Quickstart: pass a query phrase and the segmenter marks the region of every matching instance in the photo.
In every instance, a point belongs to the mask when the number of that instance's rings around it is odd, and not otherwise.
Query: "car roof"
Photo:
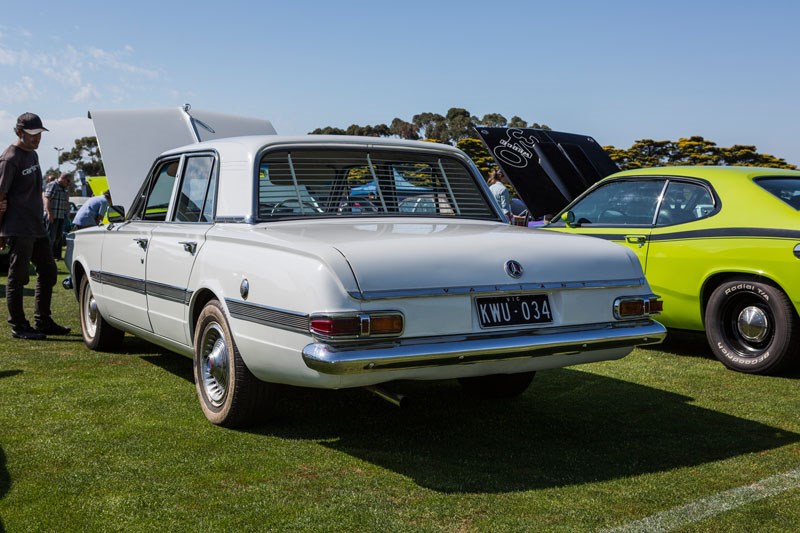
[[[672,177],[698,179],[709,183],[720,197],[722,209],[719,216],[709,220],[715,225],[732,225],[744,223],[761,227],[779,227],[789,224],[796,224],[798,211],[756,183],[756,178],[773,177],[800,178],[800,171],[796,170],[764,167],[710,166],[686,166],[652,167],[622,171],[609,176],[597,184],[592,191],[608,182],[636,178],[668,178]]]
[[[269,121],[192,109],[188,105],[181,108],[138,110],[96,110],[90,112],[107,173],[108,185],[116,204],[129,207],[154,161],[158,156],[197,151],[215,150],[224,160],[235,165],[252,159],[266,147],[324,144],[328,147],[367,147],[406,148],[463,154],[458,148],[438,143],[387,138],[325,135],[279,136]]]
[[[751,180],[757,177],[770,176],[800,177],[800,171],[796,170],[771,168],[766,167],[730,166],[694,166],[650,167],[623,171],[610,175],[605,179],[640,176],[668,176],[698,178],[716,182],[718,180]]]
[[[298,145],[311,146],[318,144],[326,147],[360,147],[411,148],[432,151],[443,151],[462,155],[462,150],[446,144],[381,137],[371,137],[340,135],[308,135],[294,136],[272,135],[256,135],[254,136],[241,136],[225,138],[189,144],[165,151],[161,156],[166,156],[189,151],[202,151],[212,149],[218,149],[223,145],[235,145],[244,153],[255,153],[263,149],[285,146],[289,147]]]

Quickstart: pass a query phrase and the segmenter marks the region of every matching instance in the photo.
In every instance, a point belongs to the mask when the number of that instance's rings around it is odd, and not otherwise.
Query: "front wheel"
[[[778,373],[797,359],[800,342],[800,324],[790,300],[779,288],[769,283],[738,279],[732,279],[721,284],[712,293],[705,311],[705,323],[707,339],[714,354],[726,367],[740,372],[764,374]]]
[[[85,345],[92,350],[107,351],[119,348],[124,338],[124,332],[110,325],[103,317],[98,309],[91,287],[88,276],[84,276],[81,281],[79,292],[80,316],[81,331]]]
[[[203,309],[198,319],[194,337],[194,375],[197,392],[202,410],[207,419],[214,424],[227,427],[239,427],[248,425],[254,422],[258,414],[265,412],[272,394],[271,386],[255,378],[244,363],[233,340],[223,309],[218,301],[212,299]]]
[[[521,395],[530,385],[535,375],[535,372],[524,372],[526,373],[508,374],[498,374],[464,378],[460,378],[459,382],[464,389],[468,394],[484,398],[494,399],[511,398]]]

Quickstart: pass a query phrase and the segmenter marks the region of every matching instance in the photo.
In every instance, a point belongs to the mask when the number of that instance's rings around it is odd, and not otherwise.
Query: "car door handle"
[[[148,249],[147,248],[148,243],[148,239],[144,238],[134,238],[133,240],[144,250]]]
[[[643,235],[629,235],[625,238],[627,243],[632,244],[636,244],[640,247],[644,246],[647,241],[647,237]]]
[[[192,241],[180,241],[179,244],[183,245],[183,249],[193,255],[195,254],[197,246],[197,243]]]

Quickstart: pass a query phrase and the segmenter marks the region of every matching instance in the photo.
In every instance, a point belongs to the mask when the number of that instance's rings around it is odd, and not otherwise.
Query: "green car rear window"
[[[800,177],[763,177],[755,180],[757,184],[770,193],[786,203],[795,209],[800,211]]]

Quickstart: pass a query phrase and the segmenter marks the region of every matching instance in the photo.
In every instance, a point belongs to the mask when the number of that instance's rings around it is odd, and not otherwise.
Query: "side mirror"
[[[108,221],[112,223],[117,223],[122,222],[125,218],[125,212],[124,207],[120,205],[120,206],[108,206],[107,217]]]
[[[572,228],[578,226],[575,222],[575,215],[573,211],[569,210],[561,215],[561,220],[567,225],[565,226]]]

